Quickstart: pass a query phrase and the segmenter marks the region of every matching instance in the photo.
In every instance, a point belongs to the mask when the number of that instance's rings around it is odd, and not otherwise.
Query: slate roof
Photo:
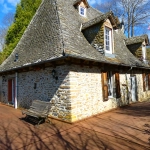
[[[0,67],[0,72],[7,71],[13,69],[40,63],[47,61],[51,61],[51,60],[64,57],[64,55],[70,57],[86,59],[101,62],[116,64],[122,64],[130,66],[132,65],[136,66],[137,62],[142,66],[146,66],[143,64],[130,53],[123,41],[125,36],[119,30],[114,32],[115,42],[115,50],[116,56],[115,61],[107,58],[90,45],[84,36],[80,29],[81,29],[83,23],[88,22],[93,19],[98,17],[103,14],[95,9],[91,7],[87,8],[87,16],[85,17],[80,16],[78,12],[74,6],[74,0],[43,0],[40,6],[28,27],[22,37],[20,41],[12,53],[3,63]],[[18,61],[14,62],[16,52],[18,55]]]
[[[111,18],[112,23],[116,26],[118,25],[115,23],[115,19],[112,12],[107,12],[109,13],[101,14],[97,17],[96,17],[93,19],[82,24],[82,30],[83,30],[91,26],[103,21],[109,18],[110,20]]]
[[[149,42],[148,41],[148,37],[145,33],[145,35],[138,36],[125,39],[126,46],[127,45],[136,44],[137,43],[141,43],[145,41],[146,40],[148,44]]]

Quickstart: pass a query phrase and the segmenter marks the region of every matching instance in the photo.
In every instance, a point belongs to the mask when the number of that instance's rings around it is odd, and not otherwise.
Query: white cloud
[[[7,4],[8,3],[12,5],[15,6],[21,1],[19,0],[7,0]],[[2,0],[0,0],[0,1],[1,1]]]
[[[4,3],[2,12],[6,14],[12,10],[12,8],[8,7],[6,3],[5,5]]]

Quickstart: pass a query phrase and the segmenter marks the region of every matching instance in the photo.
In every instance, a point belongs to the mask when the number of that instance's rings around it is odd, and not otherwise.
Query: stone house
[[[138,39],[143,39],[138,42],[133,42],[135,38],[127,39],[123,33],[123,26],[111,12],[104,14],[90,6],[86,0],[43,0],[40,6],[18,44],[11,54],[3,63],[0,67],[1,83],[1,97],[0,102],[12,105],[16,108],[29,108],[33,100],[38,99],[45,101],[50,101],[52,107],[49,113],[50,117],[63,120],[69,122],[77,121],[99,113],[113,109],[133,102],[140,101],[150,96],[150,85],[149,66],[145,63],[134,56],[136,53],[132,47],[132,44],[142,43],[136,50],[141,50],[143,55],[145,56],[145,49],[140,49],[140,46],[149,44],[148,37],[144,36],[138,37]]]

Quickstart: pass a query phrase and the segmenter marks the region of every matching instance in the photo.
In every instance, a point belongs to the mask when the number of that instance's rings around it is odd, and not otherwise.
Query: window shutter
[[[103,101],[107,101],[108,99],[108,89],[107,76],[107,72],[102,72],[102,89],[103,97]]]
[[[121,97],[120,88],[120,78],[119,73],[115,73],[115,78],[116,92],[116,98],[120,98]]]
[[[150,90],[150,74],[148,74],[148,90]]]
[[[142,74],[143,80],[143,91],[146,91],[146,77],[145,73]]]

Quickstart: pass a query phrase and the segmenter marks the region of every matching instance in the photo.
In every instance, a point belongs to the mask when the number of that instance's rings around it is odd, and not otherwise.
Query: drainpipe
[[[17,101],[18,91],[17,93],[18,89],[18,80],[17,82],[18,78],[18,73],[16,71],[15,78],[15,109],[17,109]]]

